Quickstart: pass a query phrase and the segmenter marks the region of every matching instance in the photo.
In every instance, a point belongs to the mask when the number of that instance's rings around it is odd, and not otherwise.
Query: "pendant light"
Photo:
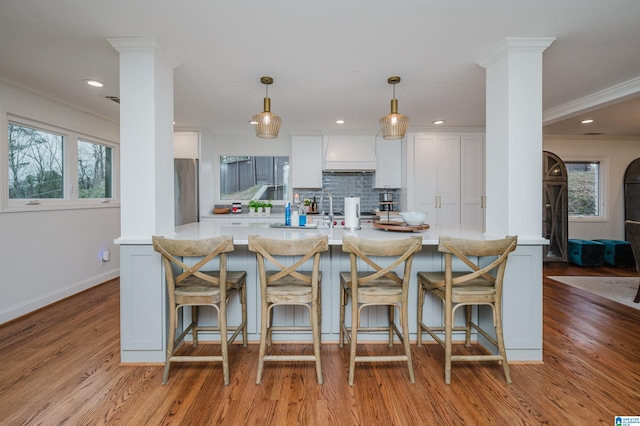
[[[409,117],[398,113],[398,102],[395,96],[395,85],[401,81],[400,77],[396,76],[388,77],[388,83],[393,85],[393,98],[391,101],[391,110],[390,114],[384,116],[379,121],[383,138],[387,140],[394,140],[401,139],[404,137],[409,121]]]
[[[257,137],[269,139],[277,138],[281,122],[281,118],[270,111],[270,99],[268,96],[268,86],[273,83],[273,78],[264,75],[260,80],[262,84],[265,84],[266,88],[266,96],[264,99],[264,105],[263,112],[253,115],[251,122],[254,126]]]

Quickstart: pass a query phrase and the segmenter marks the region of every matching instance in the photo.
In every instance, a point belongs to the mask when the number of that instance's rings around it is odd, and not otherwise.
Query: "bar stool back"
[[[319,384],[323,383],[320,353],[321,337],[320,323],[321,305],[320,289],[321,279],[320,263],[321,253],[328,250],[328,235],[295,240],[279,240],[250,235],[248,250],[256,253],[260,280],[261,300],[261,325],[259,359],[256,383],[260,385],[265,361],[315,361],[317,380]],[[312,331],[314,355],[281,355],[267,354],[267,345],[272,346],[272,331]],[[309,325],[273,325],[273,311],[276,306],[297,305],[305,306],[309,311]],[[305,269],[308,260],[312,262],[311,270]],[[287,266],[288,260],[294,263]]]
[[[153,249],[161,254],[166,277],[167,293],[169,301],[169,326],[166,359],[162,383],[167,384],[171,362],[199,362],[203,361],[222,362],[223,366],[224,384],[229,385],[229,370],[228,347],[242,331],[243,346],[247,347],[246,271],[227,271],[227,253],[232,252],[234,248],[232,235],[200,240],[173,240],[158,236],[152,236]],[[194,348],[198,346],[198,332],[211,331],[220,333],[221,356],[199,356],[175,355],[176,350],[188,334],[192,334]],[[227,323],[227,305],[231,297],[238,292],[242,313],[241,325],[230,328]],[[198,306],[213,306],[217,315],[217,325],[203,326],[198,324]],[[180,310],[188,306],[192,307],[191,322],[176,340],[176,332]],[[216,258],[219,258],[219,271],[205,271],[200,269]],[[184,260],[189,257],[201,258],[193,265],[189,265]]]
[[[408,292],[413,255],[422,249],[422,237],[416,236],[398,240],[371,240],[345,236],[343,240],[342,250],[350,255],[350,272],[340,272],[341,292],[339,345],[342,349],[345,340],[350,343],[349,385],[354,386],[355,362],[373,362],[406,361],[411,383],[415,382],[411,356],[408,323]],[[358,332],[388,332],[388,346],[393,347],[394,331],[404,346],[404,355],[370,356],[357,355],[356,351]],[[360,326],[362,310],[367,306],[382,305],[388,306],[389,323],[386,327]],[[351,302],[351,325],[349,329],[345,324],[345,308],[350,298]],[[402,331],[401,333],[395,322],[395,308],[399,309]],[[377,263],[388,257],[388,265],[384,267]],[[401,278],[394,270],[403,267],[404,272]]]
[[[417,345],[421,346],[423,332],[428,332],[445,350],[445,382],[450,385],[452,361],[489,361],[496,360],[502,362],[507,383],[512,383],[508,365],[502,330],[502,299],[503,281],[509,254],[517,248],[517,236],[511,236],[497,240],[469,240],[442,236],[439,240],[438,251],[444,254],[445,268],[444,272],[418,272],[418,336]],[[454,331],[465,331],[465,344],[469,348],[472,328],[497,348],[498,354],[478,355],[452,355],[452,336]],[[444,308],[444,326],[426,326],[423,321],[423,304],[427,291],[436,296],[442,301]],[[491,307],[496,338],[493,337],[472,320],[472,305],[487,305]],[[454,326],[455,311],[465,305],[466,317],[464,326]],[[453,261],[454,257],[460,260],[466,267],[467,271],[453,272]],[[481,266],[473,259],[495,258],[485,266]],[[444,342],[440,336],[444,333]]]

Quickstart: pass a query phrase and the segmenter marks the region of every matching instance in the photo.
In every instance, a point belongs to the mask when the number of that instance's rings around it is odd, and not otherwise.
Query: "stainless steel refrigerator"
[[[198,160],[194,159],[174,159],[174,185],[175,195],[174,199],[175,207],[175,226],[199,221],[198,188]]]

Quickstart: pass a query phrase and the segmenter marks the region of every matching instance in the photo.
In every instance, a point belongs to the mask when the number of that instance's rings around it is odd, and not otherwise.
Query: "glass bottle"
[[[285,211],[285,226],[291,226],[291,207],[290,202],[286,202]]]

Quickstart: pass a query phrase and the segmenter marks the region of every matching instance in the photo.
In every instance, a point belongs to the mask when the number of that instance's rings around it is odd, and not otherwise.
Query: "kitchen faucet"
[[[322,189],[320,197],[320,205],[322,209],[322,225],[328,224],[331,229],[334,225],[333,202],[332,193],[330,189]],[[329,211],[328,218],[325,214],[323,201],[325,192],[327,193],[329,198]]]

